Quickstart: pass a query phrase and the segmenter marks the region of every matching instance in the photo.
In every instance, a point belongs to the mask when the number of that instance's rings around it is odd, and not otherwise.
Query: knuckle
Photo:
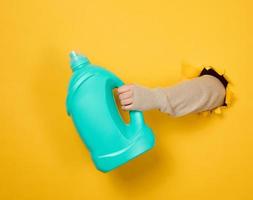
[[[120,93],[119,98],[121,101],[124,97],[124,95],[122,94],[121,95]]]
[[[129,105],[128,105],[127,109],[130,110],[132,109],[133,105],[131,104]]]

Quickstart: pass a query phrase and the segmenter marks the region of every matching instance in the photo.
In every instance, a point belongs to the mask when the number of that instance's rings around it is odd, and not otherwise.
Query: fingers
[[[132,104],[126,106],[122,106],[120,107],[124,110],[132,110]]]
[[[131,84],[127,84],[129,85],[124,85],[118,88],[117,90],[119,94],[124,93],[131,90],[133,87],[133,85]]]
[[[119,88],[118,89],[119,98],[121,106],[122,109],[125,110],[130,110],[132,106],[134,100],[133,97],[133,89],[134,85],[130,84],[129,85],[125,85]]]
[[[133,97],[133,92],[134,91],[130,90],[129,91],[119,94],[119,99],[122,100],[127,99]]]
[[[133,98],[127,98],[129,99],[120,100],[121,105],[124,106],[128,105],[133,103]]]

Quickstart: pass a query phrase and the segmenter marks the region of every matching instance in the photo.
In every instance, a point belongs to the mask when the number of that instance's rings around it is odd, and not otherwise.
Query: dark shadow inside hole
[[[208,69],[204,68],[200,73],[199,76],[208,75],[214,76],[215,77],[222,83],[226,90],[228,83],[228,82],[224,76],[224,74],[221,75],[212,68]],[[227,106],[225,99],[227,98],[224,98],[224,101],[223,106]]]

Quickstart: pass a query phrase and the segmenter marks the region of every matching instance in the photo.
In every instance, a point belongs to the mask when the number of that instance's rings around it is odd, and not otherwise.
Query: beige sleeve
[[[225,93],[225,89],[222,83],[216,78],[212,76],[208,75],[204,75],[193,79],[184,81],[171,87],[150,89],[139,86],[136,86],[133,91],[133,95],[134,101],[131,110],[141,110],[158,109],[162,112],[167,113],[173,116],[181,116],[193,113],[210,110],[222,105],[224,103]]]

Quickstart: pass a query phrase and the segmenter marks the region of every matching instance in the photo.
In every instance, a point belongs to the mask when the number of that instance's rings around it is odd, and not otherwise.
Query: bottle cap
[[[78,54],[74,51],[71,51],[69,55],[70,57],[70,65],[72,69],[72,71],[76,71],[75,70],[85,66],[90,63],[87,57],[80,54]]]

